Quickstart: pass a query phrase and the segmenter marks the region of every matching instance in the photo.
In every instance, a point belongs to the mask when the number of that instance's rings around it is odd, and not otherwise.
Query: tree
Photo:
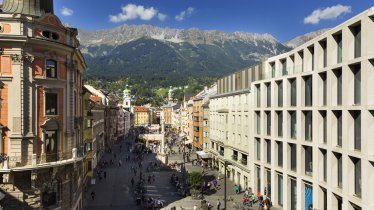
[[[203,177],[201,173],[197,172],[193,172],[189,174],[189,182],[192,189],[199,189],[202,185],[203,181]]]

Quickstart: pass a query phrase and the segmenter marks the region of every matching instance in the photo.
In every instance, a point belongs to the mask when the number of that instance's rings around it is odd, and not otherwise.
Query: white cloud
[[[167,17],[167,15],[162,13],[158,13],[158,16],[157,16],[160,21],[164,21]]]
[[[61,14],[64,16],[69,16],[73,15],[74,11],[73,10],[68,8],[64,6],[63,7],[61,10]]]
[[[148,21],[156,17],[161,21],[163,21],[166,19],[167,15],[158,12],[158,10],[153,7],[151,7],[145,8],[144,6],[140,5],[131,4],[127,4],[127,5],[122,7],[122,12],[116,15],[109,15],[109,18],[111,22],[115,22],[115,23],[128,21],[129,20],[139,19]]]
[[[175,18],[177,21],[182,21],[187,17],[191,15],[194,11],[194,8],[190,7],[188,8],[186,9],[188,10],[181,11],[177,16],[176,14]]]
[[[335,19],[341,15],[352,12],[351,10],[351,6],[347,6],[339,4],[337,4],[337,5],[329,7],[323,9],[319,9],[315,10],[308,16],[304,18],[304,24],[317,24],[322,20],[328,20]]]

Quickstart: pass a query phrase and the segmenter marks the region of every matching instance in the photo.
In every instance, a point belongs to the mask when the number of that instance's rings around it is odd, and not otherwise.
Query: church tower
[[[130,111],[131,107],[131,92],[128,88],[127,86],[126,88],[123,92],[123,108],[128,111]]]

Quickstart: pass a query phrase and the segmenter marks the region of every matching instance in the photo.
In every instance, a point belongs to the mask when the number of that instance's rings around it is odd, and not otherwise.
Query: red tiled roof
[[[136,106],[135,108],[135,112],[149,112],[149,109],[145,107],[140,106]]]

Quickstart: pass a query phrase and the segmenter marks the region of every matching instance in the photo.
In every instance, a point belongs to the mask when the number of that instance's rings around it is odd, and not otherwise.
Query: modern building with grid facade
[[[254,192],[269,193],[274,204],[281,205],[284,209],[297,210],[303,209],[334,210],[374,210],[374,200],[369,197],[374,194],[374,138],[374,8],[371,8],[351,19],[287,53],[267,59],[262,65],[262,79],[251,84],[253,126],[250,144],[252,160],[249,167],[253,172],[253,188]]]

